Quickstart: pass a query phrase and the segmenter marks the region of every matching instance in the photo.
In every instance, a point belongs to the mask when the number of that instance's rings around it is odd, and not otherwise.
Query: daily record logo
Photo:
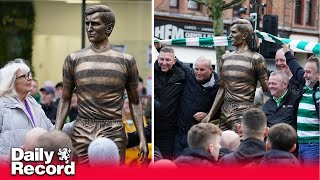
[[[70,148],[60,148],[57,154],[59,161],[63,164],[51,164],[55,156],[55,151],[44,151],[43,148],[35,148],[34,151],[24,151],[20,148],[11,148],[11,175],[34,175],[32,174],[40,175],[48,174],[49,175],[59,175],[63,174],[68,175],[75,175],[75,162],[70,162],[71,150]]]

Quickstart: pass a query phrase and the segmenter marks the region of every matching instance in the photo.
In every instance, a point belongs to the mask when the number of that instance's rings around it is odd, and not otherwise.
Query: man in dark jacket
[[[297,93],[293,90],[288,88],[289,77],[287,75],[284,71],[277,71],[271,73],[269,79],[269,89],[271,96],[266,102],[263,106],[262,109],[265,113],[267,117],[267,127],[271,127],[276,124],[281,123],[286,123],[290,125],[296,129],[296,122],[297,116],[296,112],[298,107],[298,98]]]
[[[185,72],[186,78],[184,89],[181,96],[180,101],[178,112],[179,119],[178,120],[178,132],[176,136],[174,149],[174,153],[176,157],[186,148],[188,147],[187,136],[188,131],[192,126],[197,124],[202,121],[204,117],[206,117],[208,112],[209,112],[216,95],[219,88],[219,79],[217,74],[213,71],[210,58],[204,57],[200,57],[195,61],[195,65],[193,69],[184,65],[178,59],[176,64]],[[218,119],[220,114],[218,113],[214,119]]]
[[[300,162],[304,165],[319,165],[319,148],[320,130],[319,132],[320,124],[319,110],[320,100],[320,94],[319,81],[320,77],[319,62],[319,58],[314,56],[309,57],[303,69],[297,62],[296,59],[290,51],[289,46],[284,44],[283,49],[289,67],[295,78],[300,84],[304,86],[302,90],[302,94],[299,98],[299,102],[297,114],[297,132],[299,149],[298,150],[299,154],[298,154]]]
[[[240,144],[239,148],[233,153],[224,156],[219,162],[221,166],[229,167],[232,166],[241,167],[245,167],[254,166],[259,164],[261,159],[264,155],[266,151],[265,145],[263,141],[266,136],[268,132],[267,123],[267,119],[263,111],[259,109],[255,108],[251,108],[243,113],[243,118],[240,125],[238,125],[238,133],[242,135],[243,140]]]
[[[267,152],[261,160],[259,166],[268,167],[272,166],[281,167],[299,167],[300,165],[299,161],[291,153],[295,150],[296,146],[297,134],[294,128],[291,126],[282,122],[271,127],[268,134],[268,137],[266,145]]]
[[[154,65],[154,101],[155,117],[154,122],[155,136],[155,140],[154,144],[158,147],[164,158],[173,158],[173,152],[174,140],[177,130],[177,118],[178,120],[177,109],[178,105],[180,96],[184,87],[185,75],[183,71],[175,65],[176,59],[175,61],[174,49],[165,47],[160,50],[158,58]]]
[[[200,123],[195,125],[189,130],[187,138],[188,142],[190,148],[186,148],[178,158],[174,160],[175,164],[179,167],[186,167],[213,166],[218,159],[219,154],[220,144],[219,144],[222,132],[216,125],[209,123]]]

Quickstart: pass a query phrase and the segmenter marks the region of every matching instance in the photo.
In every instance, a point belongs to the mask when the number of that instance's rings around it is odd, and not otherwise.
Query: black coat
[[[209,113],[210,110],[216,96],[217,92],[219,88],[219,80],[218,76],[215,72],[211,73],[215,80],[214,85],[209,87],[204,87],[196,80],[193,69],[189,67],[184,66],[181,62],[177,60],[177,66],[181,67],[181,68],[185,73],[186,79],[184,89],[181,96],[179,108],[178,113],[179,118],[178,123],[178,127],[183,130],[186,134],[190,128],[194,125],[200,123],[192,117],[196,112],[204,112]],[[213,119],[218,119],[220,115],[217,113]]]
[[[299,161],[297,159],[294,155],[288,152],[274,149],[273,149],[269,151],[268,151],[261,160],[259,166],[264,167],[275,167],[273,166],[282,167],[299,167],[300,165]]]
[[[215,165],[215,162],[213,157],[207,152],[199,148],[186,148],[178,158],[174,160],[174,163],[179,167],[195,167],[204,166],[211,167]]]
[[[154,84],[155,112],[155,116],[154,123],[155,132],[164,131],[177,130],[177,118],[178,120],[177,111],[180,96],[184,87],[185,75],[183,71],[179,68],[174,65],[171,70],[166,73],[162,72],[159,66],[157,60],[154,65],[154,80],[155,86]]]
[[[292,73],[294,78],[303,86],[305,86],[304,71],[302,67],[297,63],[296,59],[293,54],[289,51],[285,53],[286,61]],[[319,96],[320,92],[319,81],[318,81],[313,88],[313,98],[315,106],[318,116],[319,119],[320,117],[320,98]],[[303,93],[304,93],[304,89],[301,89],[302,92],[300,93],[299,102],[301,98]],[[317,94],[319,95],[316,95]]]
[[[225,155],[219,162],[220,165],[226,167],[231,166],[244,167],[251,166],[255,166],[259,164],[261,159],[265,154],[266,152],[266,148],[264,142],[258,139],[252,138],[248,138],[243,141],[240,144],[239,148],[234,152],[230,154]]]
[[[289,89],[287,93],[284,97],[278,108],[276,101],[271,97],[269,98],[263,106],[262,109],[266,115],[267,117],[267,123],[268,127],[271,127],[276,124],[281,123],[285,123],[290,125],[296,129],[297,127],[297,110],[299,102],[299,96]]]

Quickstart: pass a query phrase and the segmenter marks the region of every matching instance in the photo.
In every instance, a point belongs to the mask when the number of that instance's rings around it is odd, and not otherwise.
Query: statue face
[[[104,42],[108,37],[108,36],[106,32],[108,28],[106,24],[104,24],[99,15],[99,12],[96,12],[96,13],[89,15],[86,16],[85,22],[86,26],[86,30],[88,37],[89,41],[94,44],[99,44]]]
[[[233,25],[230,30],[230,34],[229,37],[231,40],[233,46],[237,47],[243,44],[244,43],[246,43],[242,33],[237,29],[236,25]]]

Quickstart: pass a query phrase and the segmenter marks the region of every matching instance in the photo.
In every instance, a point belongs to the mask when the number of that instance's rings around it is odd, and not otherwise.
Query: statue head
[[[85,17],[90,16],[88,15],[93,15],[94,13],[98,13],[98,15],[103,23],[105,24],[107,28],[106,32],[108,37],[109,37],[114,27],[115,23],[115,17],[112,11],[108,6],[102,5],[95,5],[88,7],[85,12]]]

